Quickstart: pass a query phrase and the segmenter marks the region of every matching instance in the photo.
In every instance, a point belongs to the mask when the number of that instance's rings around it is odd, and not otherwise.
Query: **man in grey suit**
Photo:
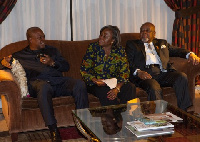
[[[186,58],[190,61],[195,65],[199,64],[199,59],[194,53],[182,48],[174,47],[168,44],[166,40],[160,39],[155,38],[155,26],[151,23],[147,22],[142,25],[140,29],[140,40],[131,40],[127,41],[126,46],[126,51],[128,59],[130,66],[130,81],[147,92],[148,96],[148,100],[162,99],[162,91],[161,87],[173,87],[175,91],[177,99],[177,103],[178,107],[186,111],[188,107],[192,106],[192,102],[189,94],[187,77],[185,73],[176,71],[175,69],[169,61],[169,57],[177,57]]]

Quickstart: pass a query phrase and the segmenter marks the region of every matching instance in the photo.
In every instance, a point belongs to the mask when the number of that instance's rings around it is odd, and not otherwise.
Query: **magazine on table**
[[[153,129],[141,131],[137,131],[134,127],[130,126],[125,126],[125,127],[138,137],[140,138],[141,137],[146,137],[155,136],[169,134],[173,134],[174,132],[174,130],[169,128],[161,129],[155,129],[151,130]]]
[[[155,114],[157,113],[153,114],[145,115],[143,116],[146,117],[152,120],[164,120],[170,122],[176,122],[183,121],[183,119],[175,115],[170,112],[167,112],[163,113],[159,113]]]
[[[138,131],[150,130],[151,128],[151,130],[160,129],[168,128],[172,128],[175,126],[169,122],[161,120],[161,121],[143,120],[145,119],[145,118],[142,120],[140,120],[128,122],[126,123],[131,126],[137,130]]]
[[[183,121],[183,119],[169,112],[164,112],[166,113],[159,113],[144,115],[143,117],[136,120],[135,121],[127,122],[127,124],[131,126],[137,130],[137,131],[141,131],[151,129],[151,130],[154,129],[154,130],[157,129],[172,128],[175,126],[170,122],[179,122]]]

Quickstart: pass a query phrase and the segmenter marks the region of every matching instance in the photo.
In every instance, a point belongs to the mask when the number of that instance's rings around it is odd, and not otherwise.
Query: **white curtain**
[[[36,26],[41,28],[44,32],[46,36],[46,39],[55,40],[71,40],[70,16],[70,0],[18,0],[15,6],[11,12],[5,20],[0,26],[0,49],[6,45],[10,43],[22,40],[26,40],[26,31],[29,27]]]
[[[167,39],[171,44],[172,29],[174,17],[174,12],[165,4],[164,0],[72,0],[73,6],[72,4],[73,28],[73,40],[84,40],[97,38],[99,36],[99,32],[102,27],[109,24],[115,25],[119,27],[122,33],[133,32],[139,32],[139,29],[142,23],[149,21],[155,24],[157,34],[155,35],[159,38]],[[25,34],[27,29],[32,26],[37,26],[41,28],[46,35],[46,39],[55,40],[71,40],[70,15],[70,0],[18,0],[15,6],[7,18],[0,26],[0,49],[6,45],[13,42],[27,39]]]
[[[164,0],[73,0],[73,40],[81,40],[97,38],[99,34],[100,29],[104,26],[109,24],[119,26],[121,33],[139,32],[140,26],[144,23],[148,21],[153,23],[156,27],[156,37],[159,38],[167,39],[170,44],[171,42],[172,30],[174,18],[175,18],[174,13],[165,3]]]

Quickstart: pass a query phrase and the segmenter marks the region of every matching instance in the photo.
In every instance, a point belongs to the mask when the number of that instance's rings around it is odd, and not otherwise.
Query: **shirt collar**
[[[154,44],[151,42],[149,43],[144,43],[145,46],[149,44],[152,45]]]

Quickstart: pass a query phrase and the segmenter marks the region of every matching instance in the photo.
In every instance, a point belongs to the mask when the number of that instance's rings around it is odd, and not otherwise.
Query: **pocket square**
[[[162,50],[162,48],[166,48],[165,44],[164,46],[163,44],[161,47]]]

